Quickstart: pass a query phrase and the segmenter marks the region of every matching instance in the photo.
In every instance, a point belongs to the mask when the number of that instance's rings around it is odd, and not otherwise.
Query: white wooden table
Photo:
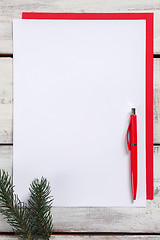
[[[144,240],[149,239],[160,240],[160,152],[160,0],[84,0],[1,0],[0,3],[0,167],[8,171],[12,174],[12,122],[12,106],[13,102],[12,85],[13,85],[12,78],[12,20],[20,18],[23,11],[64,12],[150,12],[154,12],[155,16],[154,39],[154,201],[147,201],[147,208],[89,208],[53,208],[54,230],[55,234],[51,237],[57,240],[86,240],[90,239],[97,240],[123,239],[130,240],[140,239]],[[0,240],[18,239],[13,234],[11,228],[3,219],[0,215]]]

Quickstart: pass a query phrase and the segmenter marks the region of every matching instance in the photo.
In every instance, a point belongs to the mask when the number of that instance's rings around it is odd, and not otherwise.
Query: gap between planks
[[[13,143],[0,143],[0,146],[3,146],[1,147],[6,146],[13,146]],[[159,147],[160,145],[160,143],[153,143],[153,148],[155,146]]]
[[[149,233],[135,232],[131,233],[133,232],[54,232],[53,231],[52,236],[76,236],[74,237],[79,236],[89,236],[87,237],[94,236],[160,236],[160,233]],[[17,235],[13,232],[0,232],[0,236],[15,236]]]
[[[11,54],[7,53],[9,54],[5,53],[7,54],[0,53],[0,58],[5,58],[3,57],[9,58],[13,58],[13,54]],[[160,54],[153,54],[153,58],[160,58]]]
[[[5,53],[7,54],[0,53],[0,58],[5,58],[3,57],[9,58],[13,58],[13,54],[9,54]]]
[[[140,234],[136,235],[138,234],[128,235],[129,234],[118,235],[114,233],[108,234],[100,234],[102,235],[94,234],[90,235],[85,233],[84,235],[80,234],[52,234],[50,238],[50,239],[59,240],[73,240],[71,239],[84,240],[90,239],[97,240],[125,240],[134,240],[138,239],[145,240],[152,240],[150,239],[156,240],[160,240],[160,236],[157,234],[150,235],[146,234]],[[0,234],[0,239],[7,240],[17,240],[18,238],[16,235],[12,233],[13,234],[7,233],[9,234]]]

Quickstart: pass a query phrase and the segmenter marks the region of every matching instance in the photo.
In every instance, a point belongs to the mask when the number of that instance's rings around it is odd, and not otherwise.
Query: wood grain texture
[[[5,144],[3,143],[11,144],[12,142],[12,106],[13,100],[12,91],[12,63],[13,59],[11,58],[0,58],[0,81],[1,85],[0,90],[0,138],[0,144]],[[160,143],[160,90],[160,59],[156,58],[154,60],[154,112],[153,116],[154,120],[154,143]]]
[[[160,6],[160,0],[140,0],[142,1],[134,0],[114,0],[116,1],[110,0],[75,0],[31,0],[8,0],[6,1],[0,1],[0,27],[1,31],[0,32],[0,53],[12,53],[12,19],[20,19],[23,11],[48,12],[154,12],[155,16],[155,23],[154,44],[154,53],[160,53],[160,16],[159,12]]]
[[[12,59],[10,58],[0,58],[0,143],[12,143]]]
[[[160,240],[160,236],[152,235],[153,236],[148,235],[142,236],[144,235],[137,235],[131,236],[125,235],[121,236],[115,235],[102,235],[104,236],[94,235],[95,236],[91,235],[52,235],[50,239],[51,240],[84,240]],[[17,240],[19,239],[15,236],[9,235],[0,235],[0,240]]]
[[[91,207],[62,207],[64,208],[53,207],[52,211],[53,215],[54,232],[104,232],[108,233],[114,232],[118,232],[145,233],[160,233],[160,173],[160,147],[154,147],[154,200],[150,201],[147,201],[147,208],[107,208],[101,207],[97,208]],[[11,173],[12,169],[12,146],[0,146],[0,168],[3,168]],[[0,232],[11,232],[11,227],[6,224],[5,220],[2,220],[2,216],[0,216]],[[21,177],[27,177],[27,172],[25,176]]]
[[[154,83],[153,81],[154,89],[153,106],[154,110],[153,108],[154,115],[153,113],[154,127],[154,138],[153,142],[156,143],[160,143],[160,58],[156,59],[154,59]]]
[[[123,240],[121,239],[126,240],[138,240],[136,239],[143,240],[159,240],[160,238],[160,236],[152,235],[154,236],[145,235],[147,236],[141,236],[137,235],[133,236],[122,235],[124,236],[112,235],[96,236],[97,235],[93,236],[93,235],[88,236],[90,235],[85,235],[81,236],[75,235],[70,236],[68,235],[61,235],[57,236],[53,235],[51,236],[51,240],[64,240],[65,237],[65,240]]]
[[[6,171],[11,175],[12,175],[12,156],[13,152],[12,150],[12,146],[0,146],[0,169],[4,169]],[[5,220],[4,221],[2,215],[0,215],[0,232],[4,232],[8,231],[6,232],[12,231],[12,228],[7,224]]]

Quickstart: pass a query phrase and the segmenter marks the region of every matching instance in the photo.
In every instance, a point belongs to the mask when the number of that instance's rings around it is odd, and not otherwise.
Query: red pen
[[[133,200],[136,200],[137,186],[137,117],[135,113],[135,108],[132,108],[131,111],[130,120],[129,125],[127,131],[127,145],[130,152],[130,160],[131,178],[131,184],[132,194]],[[130,144],[128,138],[129,132],[130,134]]]

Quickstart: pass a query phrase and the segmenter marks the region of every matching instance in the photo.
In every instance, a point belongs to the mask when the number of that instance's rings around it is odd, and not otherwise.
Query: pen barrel
[[[136,198],[137,188],[137,116],[135,115],[131,115],[131,119],[130,134],[130,142],[131,150],[130,152],[131,156],[130,154],[131,164],[131,184],[133,200],[137,199]]]
[[[137,117],[138,116],[134,115],[129,116],[131,117],[131,121],[130,132],[130,144],[132,145],[133,144],[137,144]]]
[[[133,200],[136,200],[137,188],[137,146],[135,145],[131,145],[131,153],[130,151],[131,157],[130,156],[131,162],[131,185]]]

